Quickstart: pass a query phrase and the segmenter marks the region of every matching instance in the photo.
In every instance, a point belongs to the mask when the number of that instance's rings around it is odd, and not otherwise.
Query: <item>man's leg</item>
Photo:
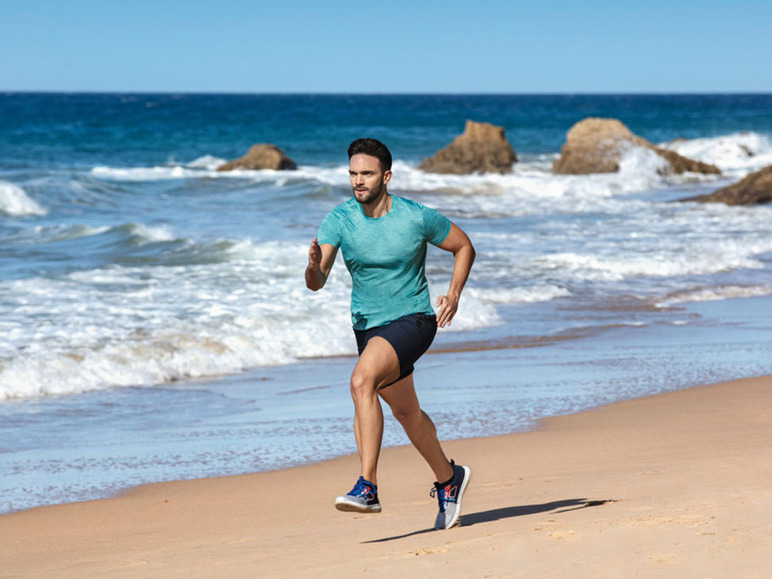
[[[448,460],[438,440],[435,427],[432,421],[420,408],[411,375],[380,391],[381,397],[388,402],[394,415],[402,425],[411,441],[433,470],[437,481],[432,495],[437,498],[439,509],[435,522],[435,529],[449,529],[458,522],[461,512],[461,502],[471,476],[470,467],[457,465]]]
[[[429,416],[421,410],[415,390],[412,374],[378,392],[380,396],[388,403],[395,418],[400,422],[411,442],[427,462],[434,473],[437,481],[445,481],[454,476],[454,471],[439,442],[435,426]]]
[[[352,373],[350,387],[355,409],[354,430],[361,463],[361,477],[377,486],[377,466],[383,434],[383,416],[378,394],[378,388],[395,380],[399,375],[399,360],[392,346],[384,338],[374,337],[369,341]]]

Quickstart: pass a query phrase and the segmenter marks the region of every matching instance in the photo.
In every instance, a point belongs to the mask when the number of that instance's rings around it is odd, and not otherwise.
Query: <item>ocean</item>
[[[390,191],[439,209],[470,234],[478,256],[453,326],[442,331],[416,371],[419,396],[444,439],[491,435],[532,429],[537,419],[678,388],[770,372],[772,309],[772,206],[736,207],[675,201],[720,188],[772,163],[772,95],[283,95],[6,93],[0,101],[0,512],[109,496],[145,482],[272,470],[355,452],[348,378],[356,352],[348,311],[350,281],[340,258],[325,289],[312,294],[302,282],[308,246],[324,214],[351,195],[345,150],[353,138],[377,137],[390,146],[395,160]],[[550,172],[571,125],[586,117],[617,117],[636,134],[689,157],[717,165],[723,175],[659,175],[659,159],[639,149],[627,153],[618,174],[563,176]],[[511,175],[450,176],[423,173],[416,167],[462,132],[466,119],[502,125],[519,158]],[[298,171],[215,171],[219,164],[244,154],[253,143],[276,143],[299,165]],[[427,272],[433,297],[446,290],[453,263],[448,253],[430,247]],[[391,419],[384,438],[387,446],[408,442]]]

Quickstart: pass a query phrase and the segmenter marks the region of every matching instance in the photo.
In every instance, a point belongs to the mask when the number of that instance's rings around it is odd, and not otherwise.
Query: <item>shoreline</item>
[[[772,401],[772,375],[688,388],[604,405],[590,410],[540,420],[535,431],[443,442],[450,456],[473,467],[473,478],[465,501],[460,528],[435,532],[432,528],[436,505],[428,496],[432,475],[412,447],[389,447],[382,452],[379,493],[385,511],[379,515],[354,515],[335,512],[331,499],[355,478],[359,460],[353,455],[289,469],[252,474],[142,485],[114,498],[36,508],[0,516],[0,565],[5,577],[79,577],[84,575],[119,577],[233,577],[276,576],[389,576],[402,572],[444,573],[453,576],[628,576],[641,572],[646,576],[676,576],[699,572],[711,576],[761,577],[772,543],[772,487],[772,459],[767,451],[772,429],[765,412]]]
[[[0,455],[0,507],[4,515],[42,506],[113,497],[139,484],[264,472],[320,462],[356,452],[350,426],[353,413],[348,386],[353,357],[326,357],[306,360],[294,365],[267,367],[221,378],[193,380],[149,388],[121,388],[0,405],[0,420],[7,435],[5,452]],[[462,335],[448,335],[423,357],[416,379],[422,407],[434,419],[441,439],[475,438],[531,431],[542,418],[576,413],[611,403],[694,386],[769,373],[769,307],[772,299],[768,296],[694,304],[674,311],[669,324],[613,327],[586,339],[558,341],[547,347],[446,350]],[[409,444],[400,427],[386,411],[384,448]]]

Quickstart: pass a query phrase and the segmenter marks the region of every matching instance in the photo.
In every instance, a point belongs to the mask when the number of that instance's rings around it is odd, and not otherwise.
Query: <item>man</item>
[[[411,441],[432,469],[437,481],[431,496],[437,496],[439,507],[435,529],[451,528],[459,518],[462,497],[472,474],[469,467],[456,465],[444,455],[432,420],[420,409],[413,382],[413,365],[429,347],[439,327],[449,326],[456,313],[460,296],[474,261],[475,251],[467,235],[440,213],[410,200],[390,195],[386,188],[391,178],[391,155],[387,147],[375,139],[357,139],[348,148],[350,179],[354,197],[333,209],[323,221],[310,247],[305,279],[308,288],[316,292],[325,285],[339,248],[352,278],[351,313],[360,356],[351,376],[350,388],[355,408],[354,431],[361,464],[361,476],[350,493],[336,497],[335,504],[340,511],[381,512],[377,494],[377,466],[383,434],[383,415],[378,396],[387,402]],[[449,291],[437,300],[438,314],[432,309],[425,272],[427,242],[453,253],[454,266]]]

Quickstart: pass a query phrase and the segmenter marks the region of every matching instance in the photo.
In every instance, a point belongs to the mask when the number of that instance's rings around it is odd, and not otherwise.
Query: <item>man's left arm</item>
[[[437,322],[439,327],[449,326],[457,311],[461,293],[466,283],[476,255],[474,248],[467,234],[451,222],[451,228],[446,238],[438,247],[454,254],[454,267],[449,289],[445,295],[439,296],[436,305],[438,309]]]

